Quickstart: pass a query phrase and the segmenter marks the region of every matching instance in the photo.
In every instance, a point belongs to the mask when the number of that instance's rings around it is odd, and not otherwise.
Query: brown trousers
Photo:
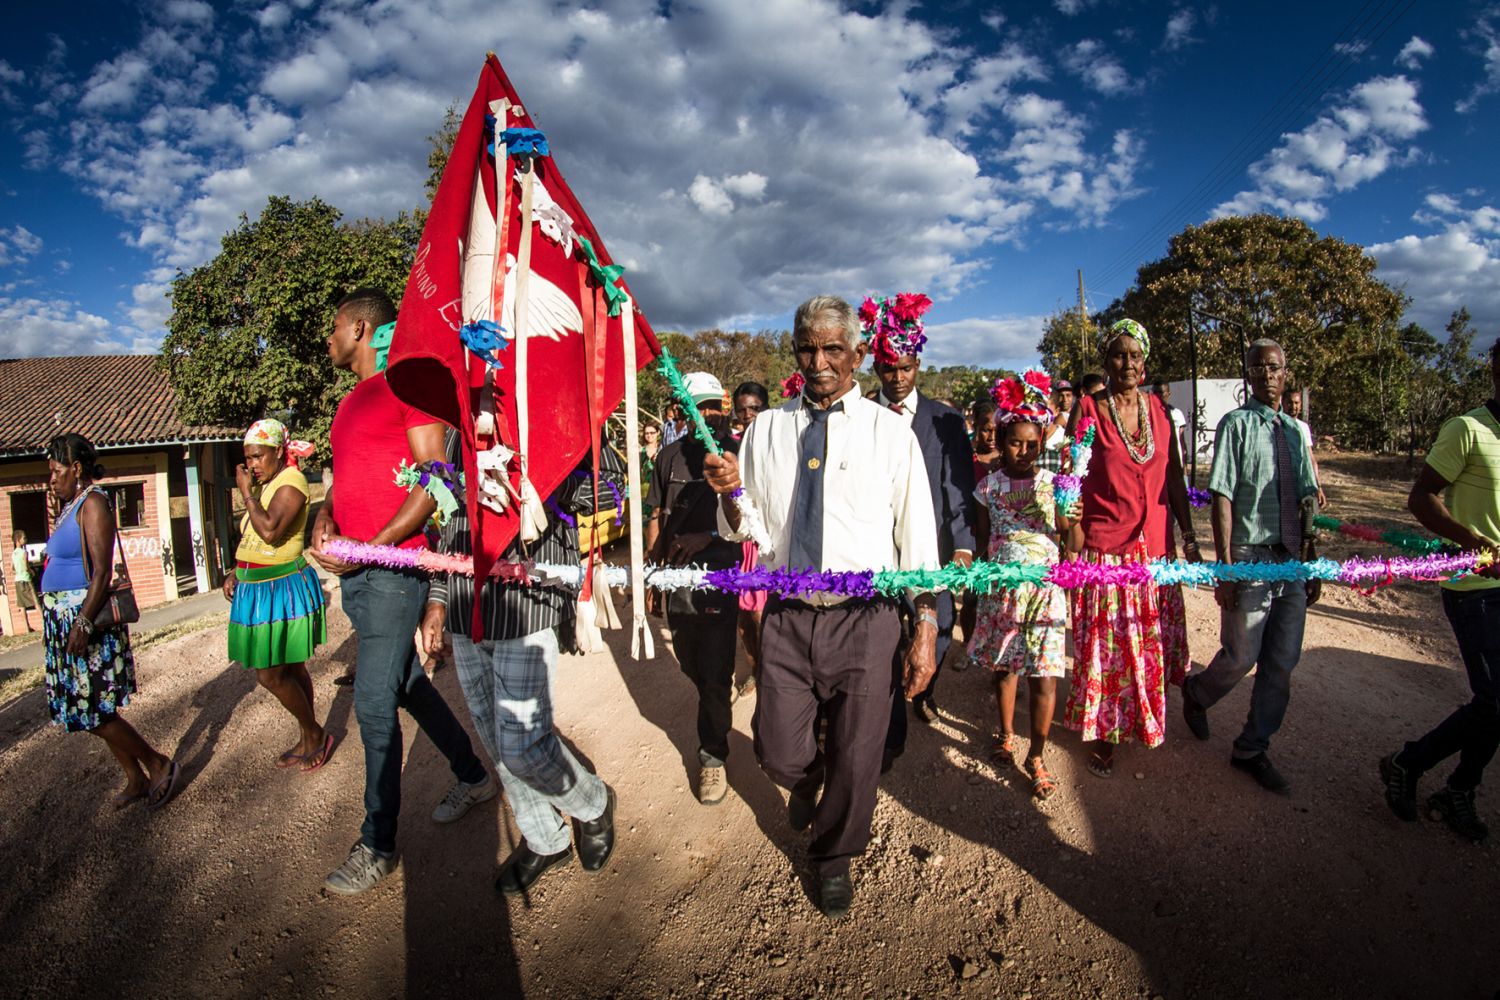
[[[776,783],[808,799],[823,785],[813,820],[809,857],[821,878],[847,874],[851,858],[863,854],[869,840],[884,743],[896,679],[893,664],[901,629],[897,605],[888,601],[852,601],[834,607],[820,608],[771,596],[765,610],[761,640],[761,671],[752,726],[755,750],[761,766]],[[828,723],[822,752],[818,746],[819,719]]]

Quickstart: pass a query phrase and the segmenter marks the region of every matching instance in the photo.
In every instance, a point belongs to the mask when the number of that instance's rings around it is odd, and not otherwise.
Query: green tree
[[[404,213],[391,222],[366,220],[343,224],[338,210],[317,199],[301,202],[273,196],[256,221],[242,215],[239,226],[224,236],[220,252],[209,262],[176,276],[171,287],[172,314],[160,361],[170,377],[183,418],[191,422],[244,425],[268,413],[283,415],[292,431],[313,441],[322,457],[327,455],[327,434],[337,403],[352,385],[349,375],[333,370],[326,355],[326,342],[335,303],[346,292],[361,285],[381,288],[399,302],[421,230],[419,222]]]
[[[424,186],[428,205],[432,202],[445,169],[461,124],[461,113],[459,104],[455,101],[446,108],[443,119],[437,132],[426,137],[430,147],[427,162],[429,174]]]
[[[1333,379],[1350,357],[1369,351],[1379,338],[1391,341],[1406,302],[1402,294],[1374,277],[1377,262],[1358,246],[1332,237],[1323,237],[1301,220],[1261,214],[1224,218],[1184,229],[1169,241],[1167,256],[1139,268],[1134,285],[1096,318],[1104,324],[1126,315],[1145,324],[1152,338],[1151,374],[1185,376],[1191,371],[1187,319],[1191,308],[1197,318],[1199,377],[1237,377],[1241,371],[1244,344],[1263,336],[1280,341],[1291,365],[1308,384],[1321,385]]]
[[[1097,350],[1097,326],[1092,317],[1082,317],[1077,310],[1064,310],[1049,316],[1045,324],[1043,334],[1037,348],[1041,356],[1043,369],[1054,377],[1068,380],[1076,384],[1086,373],[1099,371],[1100,362]]]

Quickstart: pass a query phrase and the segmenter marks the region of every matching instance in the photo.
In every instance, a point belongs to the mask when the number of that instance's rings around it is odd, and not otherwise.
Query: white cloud
[[[125,353],[125,348],[115,336],[110,320],[81,309],[76,303],[59,299],[15,298],[0,296],[0,329],[7,331],[3,350],[6,357],[23,357],[105,353]]]
[[[0,227],[0,267],[18,266],[27,262],[39,252],[43,245],[43,240],[22,226],[18,224],[10,228]]]
[[[1399,52],[1395,60],[1397,65],[1411,71],[1417,71],[1424,60],[1434,55],[1435,47],[1419,36],[1412,36]]]
[[[1457,111],[1465,114],[1473,111],[1481,99],[1500,90],[1500,4],[1489,8],[1482,14],[1473,28],[1463,33],[1465,38],[1474,42],[1481,48],[1484,65],[1483,75],[1466,96],[1455,105]]]
[[[1167,20],[1162,46],[1166,51],[1176,51],[1196,41],[1192,34],[1197,22],[1197,15],[1192,8],[1181,8],[1174,11]]]
[[[1466,307],[1472,315],[1482,345],[1489,345],[1500,331],[1500,209],[1490,205],[1467,209],[1453,196],[1439,193],[1427,196],[1424,204],[1437,215],[1419,211],[1417,220],[1442,227],[1440,231],[1429,235],[1410,235],[1366,248],[1379,264],[1376,276],[1406,291],[1412,300],[1407,316],[1438,335],[1455,309]]]
[[[277,31],[289,24],[291,20],[291,10],[285,3],[275,2],[258,11],[254,16],[257,23],[260,27],[269,31]]]
[[[923,364],[938,367],[961,365],[1018,369],[1037,363],[1037,348],[1047,321],[1046,315],[1014,316],[980,317],[927,325],[929,343],[923,355]]]
[[[270,194],[322,198],[352,217],[389,217],[420,202],[428,143],[447,103],[470,94],[485,46],[525,38],[502,52],[507,71],[549,136],[557,163],[598,226],[641,304],[662,328],[712,326],[728,316],[781,316],[808,294],[922,288],[940,296],[976,279],[981,248],[1020,237],[1026,226],[1098,226],[1121,200],[1132,196],[1143,145],[1129,130],[1105,131],[1061,101],[1016,88],[1047,83],[1046,62],[1015,39],[989,51],[962,49],[897,6],[872,14],[829,0],[770,0],[754,5],[686,5],[664,18],[656,0],[627,0],[571,11],[544,0],[509,3],[501,36],[489,0],[436,0],[429,4],[297,4],[273,3],[246,13],[275,40],[152,22],[137,46],[95,69],[80,130],[111,128],[110,149],[87,148],[63,119],[43,134],[53,158],[131,227],[127,242],[151,255],[154,270],[135,282],[121,315],[149,337],[166,314],[159,293],[171,270],[206,261],[242,212],[256,217]],[[242,72],[249,65],[254,76],[211,91],[217,67]]]
[[[1213,217],[1270,210],[1316,222],[1326,217],[1326,201],[1337,192],[1347,191],[1413,159],[1419,152],[1408,143],[1429,126],[1417,97],[1417,86],[1404,76],[1377,77],[1360,84],[1303,130],[1283,135],[1279,145],[1249,169],[1254,188],[1243,190],[1213,210]]]
[[[160,8],[165,19],[172,22],[191,24],[200,28],[206,27],[212,24],[214,17],[213,7],[201,0],[170,0]]]
[[[1062,14],[1069,17],[1076,16],[1096,5],[1099,0],[1053,0],[1053,6]]]
[[[1335,43],[1333,47],[1335,52],[1351,59],[1357,59],[1370,49],[1370,41],[1363,39],[1357,39],[1351,41]]]
[[[734,209],[733,201],[725,191],[722,185],[699,173],[690,186],[688,193],[690,200],[705,214],[713,216],[728,216]]]
[[[1064,48],[1060,56],[1063,65],[1068,71],[1081,79],[1085,85],[1106,96],[1115,96],[1132,91],[1135,87],[1128,74],[1115,57],[1109,53],[1099,41],[1085,38],[1074,45]]]
[[[101,64],[96,69],[85,86],[85,92],[79,102],[80,109],[90,112],[105,112],[128,109],[134,102],[138,91],[150,75],[151,67],[147,60],[134,53],[129,53]]]

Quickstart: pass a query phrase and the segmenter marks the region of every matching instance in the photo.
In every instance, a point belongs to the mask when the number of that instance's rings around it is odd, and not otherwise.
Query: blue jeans
[[[1484,770],[1500,745],[1500,667],[1500,587],[1466,592],[1443,589],[1442,594],[1444,610],[1450,620],[1467,673],[1472,697],[1420,740],[1407,743],[1400,754],[1400,764],[1419,773],[1428,770],[1456,753],[1460,760],[1447,785],[1456,790],[1468,792],[1479,786]]]
[[[352,572],[340,578],[343,609],[353,624],[358,637],[354,699],[365,755],[366,772],[365,795],[366,817],[361,829],[361,842],[381,854],[393,854],[399,810],[403,746],[397,708],[405,708],[449,762],[456,778],[473,784],[485,780],[485,769],[473,751],[469,738],[420,665],[413,637],[427,598],[429,584],[425,576],[373,567]]]
[[[1268,750],[1271,738],[1279,729],[1289,703],[1291,674],[1300,659],[1307,607],[1306,585],[1298,580],[1258,583],[1242,583],[1238,585],[1236,608],[1231,611],[1221,610],[1221,648],[1205,671],[1185,680],[1184,692],[1205,709],[1223,699],[1254,667],[1256,674],[1252,689],[1250,710],[1242,731],[1233,744],[1233,757],[1251,758]],[[1278,546],[1234,546],[1233,555],[1236,562],[1279,561],[1289,558]]]

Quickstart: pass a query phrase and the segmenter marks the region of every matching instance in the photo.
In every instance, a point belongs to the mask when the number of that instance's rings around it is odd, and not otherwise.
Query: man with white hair
[[[854,308],[838,297],[817,296],[798,307],[792,331],[796,362],[806,384],[801,398],[762,413],[745,432],[738,455],[710,456],[704,462],[705,479],[720,496],[718,527],[724,538],[746,539],[733,495],[741,486],[760,511],[771,547],[760,552],[761,565],[831,571],[934,568],[938,559],[932,499],[917,439],[901,416],[863,397],[854,376],[867,351]],[[894,654],[902,633],[898,605],[891,597],[858,598],[826,593],[769,596],[763,619],[761,671],[752,725],[757,755],[764,770],[791,793],[787,814],[794,831],[813,827],[808,854],[819,878],[818,907],[829,919],[844,916],[852,904],[851,862],[868,844],[892,693],[897,683]],[[899,678],[908,698],[925,688],[936,669],[937,614],[932,593],[913,593],[917,626]],[[821,752],[818,737],[820,719],[828,724]]]
[[[722,801],[727,791],[726,764],[738,633],[738,598],[720,591],[684,589],[663,594],[652,592],[653,610],[665,610],[675,654],[684,673],[694,682],[698,693],[697,723],[700,767],[697,796],[701,804],[712,805]],[[738,568],[743,546],[722,539],[718,530],[716,496],[703,477],[708,448],[690,432],[659,451],[648,488],[647,505],[654,512],[645,529],[649,560],[657,564],[698,565],[713,569]],[[732,453],[738,445],[728,432],[722,384],[707,372],[691,372],[684,377],[693,402],[722,448]]]

